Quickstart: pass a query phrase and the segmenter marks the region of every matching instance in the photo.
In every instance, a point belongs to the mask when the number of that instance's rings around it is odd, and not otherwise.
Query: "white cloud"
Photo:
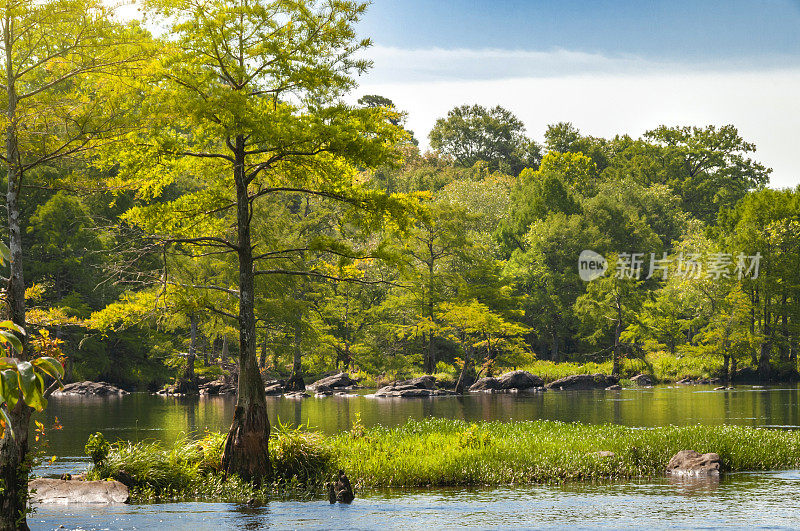
[[[609,58],[598,55],[564,51],[536,52],[489,50],[403,50],[383,48],[372,54],[376,64],[375,71],[362,79],[358,94],[379,94],[391,98],[399,108],[409,112],[408,127],[413,130],[423,146],[427,146],[427,135],[436,119],[458,104],[501,105],[513,111],[527,125],[529,136],[541,140],[547,124],[562,121],[571,121],[586,134],[609,137],[624,133],[636,136],[661,124],[679,125],[734,124],[744,138],[757,146],[756,159],[773,169],[772,186],[794,186],[800,183],[800,154],[796,136],[800,128],[800,99],[796,96],[800,82],[800,67],[751,69],[733,68],[729,65],[715,65],[713,70],[694,65],[656,63],[634,58]],[[509,63],[516,56],[524,66],[487,76],[464,75],[460,77],[449,73],[468,61],[472,70],[488,69],[492,65]],[[513,75],[535,65],[538,75]],[[422,72],[404,77],[397,73]],[[393,69],[396,73],[388,77],[385,72]]]

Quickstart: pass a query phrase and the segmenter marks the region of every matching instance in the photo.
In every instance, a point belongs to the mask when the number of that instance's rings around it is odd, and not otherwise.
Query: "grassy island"
[[[115,478],[131,486],[134,500],[167,499],[217,499],[241,501],[286,495],[317,496],[332,473],[340,468],[346,471],[357,490],[386,487],[481,486],[643,478],[660,476],[671,456],[683,449],[719,453],[725,471],[770,470],[800,467],[800,432],[737,426],[673,426],[643,429],[606,424],[596,425],[542,421],[469,423],[464,421],[431,418],[392,428],[356,426],[348,432],[329,437],[318,432],[279,426],[273,433],[270,450],[275,482],[257,488],[232,477],[224,481],[218,467],[224,434],[209,433],[198,440],[182,440],[169,447],[156,443],[113,443],[108,454],[89,472],[92,478]]]

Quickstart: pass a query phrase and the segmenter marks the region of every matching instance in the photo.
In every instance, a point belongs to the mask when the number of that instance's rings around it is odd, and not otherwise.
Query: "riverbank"
[[[330,437],[317,432],[277,427],[270,445],[270,456],[276,475],[274,483],[259,489],[230,477],[224,483],[217,469],[224,435],[210,432],[197,441],[182,440],[169,447],[154,443],[116,443],[102,466],[95,467],[89,477],[118,479],[131,487],[132,500],[179,499],[241,501],[289,496],[319,496],[325,481],[339,468],[346,471],[357,490],[387,487],[491,486],[650,478],[662,475],[671,456],[684,449],[718,453],[725,472],[800,468],[800,432],[735,426],[696,426],[641,429],[612,425],[593,425],[544,421],[471,423],[445,419],[424,419],[393,428],[354,426],[352,430]]]

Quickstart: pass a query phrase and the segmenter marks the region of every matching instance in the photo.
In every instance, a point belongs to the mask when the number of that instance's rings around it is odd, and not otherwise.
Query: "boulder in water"
[[[129,394],[129,392],[106,382],[98,382],[84,381],[67,384],[60,390],[54,392],[53,396],[117,396]]]
[[[652,386],[654,383],[652,377],[646,374],[640,374],[631,378],[631,380],[635,385],[644,387],[647,386]]]
[[[527,389],[544,386],[544,381],[539,377],[523,370],[516,370],[503,374],[497,379],[501,389]]]
[[[497,378],[491,377],[482,377],[469,388],[469,392],[485,392],[500,389],[501,385]]]
[[[699,476],[708,475],[718,475],[721,468],[721,464],[719,455],[715,453],[709,453],[701,454],[693,450],[681,450],[671,458],[666,468],[667,474],[682,475],[695,475]]]
[[[347,373],[342,372],[320,379],[308,386],[308,389],[315,390],[320,386],[325,386],[331,389],[335,389],[353,386],[357,384],[357,380],[352,379]]]

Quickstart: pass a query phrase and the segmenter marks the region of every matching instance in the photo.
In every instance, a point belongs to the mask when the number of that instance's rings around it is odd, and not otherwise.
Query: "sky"
[[[398,108],[408,112],[408,126],[426,149],[428,134],[436,119],[460,104],[503,105],[525,122],[528,135],[540,142],[548,124],[569,120],[585,134],[608,137],[625,133],[635,137],[660,125],[736,125],[744,139],[757,145],[754,158],[772,169],[772,187],[798,186],[800,178],[800,0],[650,1],[426,0],[374,0],[358,27],[359,34],[374,41],[366,55],[374,61],[373,69],[359,79],[360,86],[353,95],[378,94],[392,99]]]

